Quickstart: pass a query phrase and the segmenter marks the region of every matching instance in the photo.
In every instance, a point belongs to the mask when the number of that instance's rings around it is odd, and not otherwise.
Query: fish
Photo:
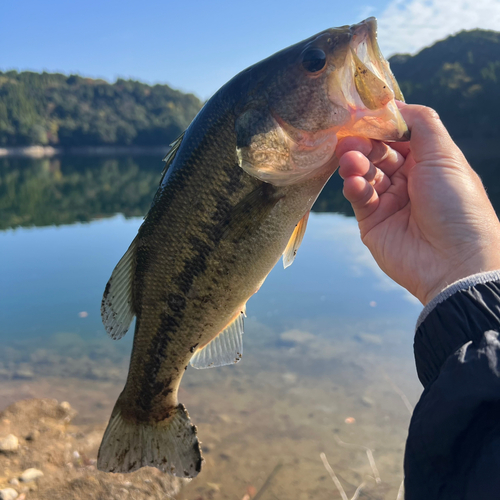
[[[150,466],[179,477],[192,478],[199,474],[203,461],[196,429],[178,398],[179,384],[188,365],[200,369],[237,363],[242,359],[245,309],[248,299],[259,290],[270,271],[282,256],[285,268],[292,264],[304,236],[311,206],[339,164],[334,152],[339,139],[350,135],[385,141],[409,140],[409,132],[395,102],[404,98],[377,43],[377,21],[373,17],[356,24],[326,30],[281,51],[239,73],[212,96],[168,152],[160,184],[149,211],[127,251],[113,271],[104,291],[101,308],[103,324],[113,340],[123,337],[136,317],[132,352],[125,387],[116,402],[100,446],[97,463],[98,470],[123,473]]]

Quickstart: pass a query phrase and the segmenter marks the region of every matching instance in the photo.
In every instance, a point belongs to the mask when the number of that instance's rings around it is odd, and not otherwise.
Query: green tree
[[[43,145],[48,144],[62,147],[111,145],[166,146],[176,138],[189,124],[201,107],[201,101],[192,94],[184,94],[165,85],[150,86],[136,81],[119,79],[113,84],[76,75],[67,76],[59,74],[9,71],[0,74],[0,146],[9,146],[38,144]]]

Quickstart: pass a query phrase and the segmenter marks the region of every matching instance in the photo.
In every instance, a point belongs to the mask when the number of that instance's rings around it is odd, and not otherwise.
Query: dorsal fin
[[[292,264],[303,239],[305,233],[310,211],[308,211],[302,218],[297,225],[294,230],[285,250],[283,254],[283,263],[285,269]]]
[[[190,363],[194,368],[201,369],[222,366],[236,363],[241,360],[243,349],[243,340],[242,338],[244,326],[244,312],[242,311],[236,317],[226,328],[209,343],[195,353],[191,359]]]
[[[101,305],[101,317],[106,330],[112,339],[117,340],[125,335],[135,314],[132,303],[132,285],[135,269],[135,262],[137,239],[137,235],[128,249],[116,266],[106,286]]]
[[[159,185],[161,185],[166,174],[175,157],[178,150],[182,142],[183,138],[185,134],[185,130],[175,141],[170,144],[170,149],[162,160],[165,164],[164,168],[162,172]]]

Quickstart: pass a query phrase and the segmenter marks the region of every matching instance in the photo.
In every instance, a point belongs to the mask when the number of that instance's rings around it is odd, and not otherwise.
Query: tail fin
[[[124,473],[134,471],[142,467],[151,466],[179,477],[190,478],[197,476],[201,469],[202,459],[196,427],[192,425],[184,405],[177,405],[166,420],[155,423],[151,422],[144,423],[131,421],[123,417],[119,407],[115,407],[106,430],[98,453],[97,468],[102,471]]]

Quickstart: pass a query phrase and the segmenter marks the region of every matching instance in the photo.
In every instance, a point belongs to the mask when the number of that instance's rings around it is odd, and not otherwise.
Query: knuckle
[[[390,149],[387,145],[383,143],[378,141],[374,141],[372,150],[368,156],[368,157],[372,162],[373,164],[377,165],[387,159]]]
[[[424,119],[430,122],[437,121],[441,121],[439,115],[436,110],[427,106],[421,106],[421,114]]]

